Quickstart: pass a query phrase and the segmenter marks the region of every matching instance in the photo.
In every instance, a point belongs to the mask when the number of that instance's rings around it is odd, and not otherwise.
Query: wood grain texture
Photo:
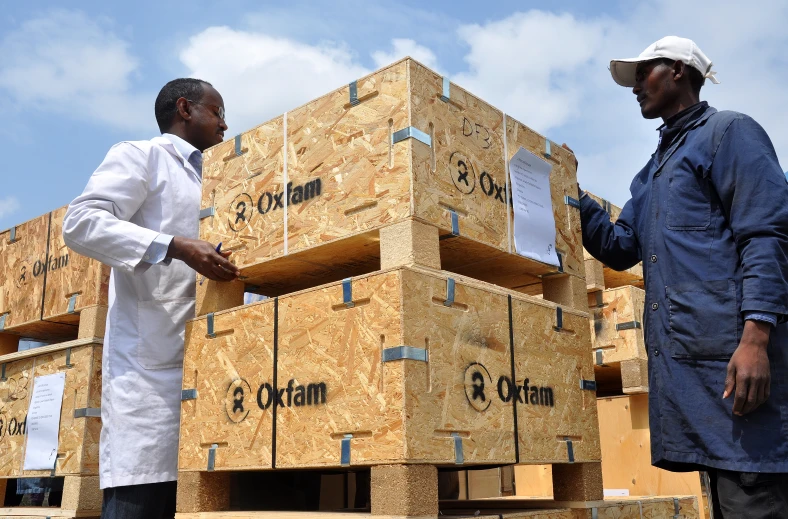
[[[647,359],[645,346],[643,324],[643,316],[645,297],[645,292],[641,289],[628,286],[603,291],[601,296],[602,306],[598,305],[598,298],[595,294],[588,297],[589,311],[593,313],[593,319],[590,324],[593,351],[601,350],[603,362],[607,364],[633,359]],[[626,328],[630,326],[638,326],[630,329],[616,329],[620,327]]]
[[[91,407],[100,408],[101,382],[101,340],[87,339],[17,353],[0,357],[0,362],[6,365],[6,381],[0,381],[0,417],[4,425],[0,441],[5,447],[0,452],[0,477],[48,477],[52,471],[23,471],[25,443],[24,436],[17,424],[26,421],[35,378],[41,376],[62,372],[66,373],[58,439],[58,460],[56,464],[56,476],[97,474],[98,464],[98,444],[101,418],[75,418],[74,413],[76,409]]]
[[[592,380],[587,314],[566,309],[563,330],[555,331],[556,305],[456,274],[409,266],[351,279],[352,307],[345,304],[341,282],[214,314],[215,338],[207,337],[205,316],[188,323],[183,388],[197,388],[198,399],[183,402],[180,456],[180,470],[206,470],[210,444],[217,444],[216,470],[271,469],[271,422],[277,393],[282,400],[276,408],[276,468],[340,467],[342,439],[350,440],[351,466],[402,463],[418,463],[455,466],[455,436],[461,439],[464,464],[514,464],[514,388],[509,338],[508,296],[514,298],[515,378],[520,386],[527,377],[544,405],[519,405],[521,459],[530,462],[567,462],[565,436],[573,438],[576,460],[599,460],[595,401],[591,392],[580,390],[580,377]],[[403,360],[381,362],[383,349],[407,345],[428,350],[429,361]],[[232,412],[235,384],[244,379],[245,419]],[[273,384],[273,307],[278,304],[277,381]],[[445,305],[449,277],[455,280],[455,301]],[[544,391],[539,395],[539,387],[550,388],[550,404]],[[474,387],[484,386],[476,395]]]
[[[79,255],[67,248],[62,233],[63,222],[67,207],[63,207],[51,213],[51,224],[48,241],[50,265],[58,268],[50,268],[46,274],[46,284],[43,315],[44,320],[73,324],[79,323],[79,314],[83,309],[98,305],[107,306],[110,268],[94,259]],[[69,312],[69,299],[75,294],[77,295],[73,312]]]

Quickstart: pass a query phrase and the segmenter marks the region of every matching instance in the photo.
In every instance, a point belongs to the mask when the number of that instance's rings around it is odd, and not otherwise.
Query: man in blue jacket
[[[698,98],[706,78],[718,84],[709,60],[691,40],[669,36],[651,45],[638,58],[611,61],[610,71],[617,84],[632,88],[644,119],[663,118],[656,152],[630,184],[631,196],[615,225],[597,203],[581,192],[581,210],[584,246],[592,255],[613,269],[625,270],[642,260],[646,292],[644,327],[649,363],[649,406],[653,465],[672,471],[706,470],[711,475],[715,518],[788,518],[788,257],[788,186],[768,135],[753,119],[740,113],[716,110]]]

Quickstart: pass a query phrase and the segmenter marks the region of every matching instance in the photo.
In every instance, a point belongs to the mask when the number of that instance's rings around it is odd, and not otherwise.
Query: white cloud
[[[4,218],[14,213],[21,207],[18,201],[14,196],[8,196],[4,198],[0,198],[0,219]]]
[[[437,72],[441,72],[439,68],[435,54],[428,48],[419,44],[411,39],[400,39],[392,39],[392,52],[376,51],[371,54],[377,68],[381,68],[408,56]]]
[[[152,117],[152,101],[132,92],[132,79],[139,66],[137,59],[129,53],[129,44],[115,35],[106,20],[91,19],[79,11],[53,10],[42,16],[28,20],[0,39],[0,88],[4,89],[24,108],[65,114],[71,117],[95,120],[120,128],[149,128]]]
[[[259,33],[235,30],[227,27],[211,27],[192,37],[179,56],[189,71],[189,75],[211,82],[224,97],[231,134],[240,133],[369,73],[366,68],[354,62],[352,53],[342,45],[326,44],[312,46],[280,37],[274,37]]]

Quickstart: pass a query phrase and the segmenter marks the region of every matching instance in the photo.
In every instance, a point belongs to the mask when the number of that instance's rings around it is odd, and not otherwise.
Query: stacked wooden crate
[[[109,270],[97,262],[76,254],[65,247],[61,230],[66,208],[62,208],[0,233],[0,446],[0,497],[15,493],[15,479],[35,477],[64,477],[64,489],[60,511],[49,508],[13,508],[0,506],[0,513],[5,516],[46,517],[90,517],[99,515],[101,499],[98,484],[98,449],[100,429],[101,381],[101,357],[106,311]],[[59,427],[57,460],[51,470],[24,470],[27,417],[36,377],[65,372],[65,385]],[[47,342],[51,345],[17,353],[19,341],[24,338]]]
[[[546,463],[553,466],[554,509],[569,501],[595,515],[602,499],[599,436],[584,266],[577,206],[574,160],[570,153],[411,59],[404,59],[205,152],[201,237],[231,251],[243,279],[229,284],[198,280],[197,318],[187,323],[180,441],[178,517],[208,517],[231,508],[231,475],[247,471],[296,470],[370,470],[370,510],[374,516],[429,517],[438,516],[438,469]],[[507,163],[521,146],[543,157],[552,165],[550,183],[560,267],[549,265],[514,254]],[[244,291],[259,292],[271,298],[244,307]],[[543,517],[565,517],[555,509]],[[256,517],[252,512],[229,516]]]

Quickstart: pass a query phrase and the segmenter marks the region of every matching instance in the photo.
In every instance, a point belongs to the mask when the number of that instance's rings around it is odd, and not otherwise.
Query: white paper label
[[[536,155],[521,147],[511,160],[509,164],[514,216],[514,235],[515,249],[518,254],[555,266],[560,266],[555,246],[556,238],[556,229],[551,197],[550,176],[552,165]]]
[[[57,459],[59,426],[65,381],[65,371],[54,374],[35,378],[27,420],[26,430],[27,438],[24,465],[24,470],[52,470]]]

